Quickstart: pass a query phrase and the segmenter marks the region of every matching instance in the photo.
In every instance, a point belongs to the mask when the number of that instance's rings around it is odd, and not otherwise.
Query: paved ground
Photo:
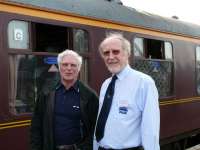
[[[191,148],[185,149],[188,150],[200,150],[200,144],[198,145],[197,145]]]

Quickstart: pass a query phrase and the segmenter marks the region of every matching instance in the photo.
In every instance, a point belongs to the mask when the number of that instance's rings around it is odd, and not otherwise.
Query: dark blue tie
[[[117,78],[117,77],[115,74],[112,78],[112,79],[106,91],[106,93],[104,99],[103,105],[100,112],[97,122],[96,128],[96,132],[95,133],[97,142],[98,142],[103,138],[104,134],[105,125],[108,117],[108,115],[110,111],[111,106],[114,93],[115,83],[115,82]]]

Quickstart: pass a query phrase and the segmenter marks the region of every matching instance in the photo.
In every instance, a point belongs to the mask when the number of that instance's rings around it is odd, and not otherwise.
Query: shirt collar
[[[78,92],[79,92],[79,88],[78,79],[72,87],[73,88]]]
[[[117,74],[116,74],[119,80],[121,80],[126,77],[126,74],[127,76],[131,68],[129,64],[127,65]]]
[[[77,92],[79,93],[79,81],[77,80],[72,87],[71,87],[67,90],[73,89]],[[61,82],[57,85],[56,90],[57,90],[61,89],[64,93],[66,90],[63,84]]]

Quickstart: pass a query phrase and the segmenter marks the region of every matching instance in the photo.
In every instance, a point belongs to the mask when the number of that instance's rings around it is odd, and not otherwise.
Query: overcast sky
[[[200,0],[120,0],[124,3],[123,4],[133,8],[145,11],[150,13],[157,14],[161,16],[170,17],[174,16],[178,16],[179,18],[179,20],[184,20],[182,21],[191,22],[200,25]]]

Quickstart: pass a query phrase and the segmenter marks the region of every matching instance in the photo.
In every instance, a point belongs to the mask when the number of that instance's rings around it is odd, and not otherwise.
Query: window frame
[[[31,19],[31,21],[27,19],[20,19],[14,18],[16,19],[11,18],[13,19],[8,20],[7,25],[7,31],[8,29],[8,25],[11,21],[15,20],[16,21],[23,21],[28,23],[29,44],[29,48],[25,49],[9,48],[8,43],[8,39],[7,42],[8,56],[13,55],[25,55],[42,56],[46,56],[44,55],[53,56],[57,56],[58,53],[44,52],[39,52],[33,51],[34,47],[34,31],[32,25],[33,24],[42,23],[40,24],[53,25],[58,27],[61,26],[67,28],[76,29],[80,29],[87,33],[88,37],[88,43],[87,48],[88,46],[88,51],[86,52],[78,52],[83,58],[83,60],[87,60],[87,65],[82,67],[82,68],[85,67],[89,70],[84,71],[84,76],[79,75],[81,76],[80,77],[88,81],[85,82],[88,83],[89,81],[90,63],[91,54],[90,39],[90,33],[87,27],[81,26],[77,24],[70,24],[72,23],[66,24],[67,23],[60,25],[60,23],[58,22],[53,22],[45,21],[38,22],[33,19]],[[19,113],[15,113],[9,108],[10,113],[16,116],[20,116],[25,114],[29,114],[33,112]],[[8,82],[8,91],[10,91],[10,87],[13,88],[10,86],[11,82],[10,79]],[[69,43],[73,43],[70,41],[73,41],[73,38],[70,38]],[[8,34],[6,34],[7,40],[8,38]],[[9,103],[13,103],[10,101],[9,99]],[[10,73],[10,69],[8,69],[9,71]],[[87,77],[85,76],[87,73]],[[80,73],[83,72],[82,70]],[[69,48],[72,49],[74,48]],[[10,66],[10,61],[9,64]],[[10,104],[9,107],[11,106]],[[72,45],[73,47],[73,44]],[[84,63],[83,64],[84,66]]]
[[[139,35],[135,34],[137,35],[133,36],[132,41],[132,52],[133,52],[131,60],[133,60],[133,64],[132,62],[134,68],[136,67],[135,64],[136,61],[140,60],[156,62],[161,62],[166,63],[164,62],[168,63],[167,62],[172,64],[171,69],[171,75],[170,84],[171,86],[169,87],[171,92],[170,93],[170,94],[162,96],[161,94],[161,100],[168,99],[174,97],[175,89],[175,80],[174,75],[175,77],[174,70],[174,65],[175,67],[174,60],[174,53],[173,42],[169,41],[171,40],[155,37],[143,35]],[[165,42],[166,42],[171,44],[172,58],[173,59],[166,59],[164,55],[162,59],[152,58],[147,58],[147,52],[145,40],[146,42],[148,39],[151,40],[157,40],[162,42],[164,44],[162,44],[165,49],[164,45],[165,47]],[[135,44],[134,42],[136,38],[141,38],[143,39],[143,43],[144,51],[143,56],[135,56],[134,53],[134,44]],[[164,48],[163,54],[165,54],[165,50]],[[155,82],[157,81],[154,78]]]

